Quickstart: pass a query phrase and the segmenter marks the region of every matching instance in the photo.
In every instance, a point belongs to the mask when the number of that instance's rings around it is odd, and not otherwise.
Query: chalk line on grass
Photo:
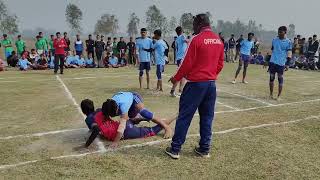
[[[64,89],[67,95],[67,96],[73,103],[77,108],[79,113],[82,115],[83,119],[85,119],[86,118],[84,114],[83,114],[81,109],[80,107],[73,96],[70,91],[62,80],[57,74],[56,76],[57,80],[58,80]],[[103,143],[98,138],[96,139],[96,143],[98,146],[99,150],[104,151],[106,151],[106,148],[105,148]]]
[[[239,108],[236,108],[226,104],[219,102],[221,101],[216,101],[216,103],[228,108],[235,110],[239,110]]]
[[[70,158],[76,158],[83,157],[89,155],[109,152],[122,150],[132,148],[149,146],[161,144],[162,143],[171,141],[173,139],[162,139],[164,140],[159,140],[142,143],[130,145],[127,145],[114,150],[109,149],[90,152],[78,154],[65,155],[61,156],[54,157],[50,157],[49,160],[61,159]],[[289,124],[297,123],[303,121],[315,119],[319,120],[320,116],[320,115],[316,116],[314,115],[301,119],[299,119],[290,121],[274,123],[262,124],[253,126],[249,126],[237,128],[234,128],[221,131],[213,132],[213,134],[224,134],[231,133],[237,131],[247,130],[263,128]],[[44,159],[42,160],[35,160],[22,162],[14,164],[4,165],[0,165],[0,170],[3,169],[13,168],[16,167],[43,161],[47,160],[49,159]],[[198,137],[201,135],[199,134],[191,134],[186,136],[188,137],[186,138],[194,137]]]

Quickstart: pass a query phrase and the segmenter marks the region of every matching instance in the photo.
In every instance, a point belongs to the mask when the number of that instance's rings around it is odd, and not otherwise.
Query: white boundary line
[[[219,114],[232,113],[249,111],[254,110],[266,108],[269,108],[283,106],[288,106],[297,104],[301,104],[315,102],[319,102],[320,100],[320,99],[316,99],[314,100],[310,100],[294,102],[288,103],[278,104],[270,106],[263,106],[255,107],[244,109],[233,110],[225,111],[219,111],[215,112],[215,114]],[[57,134],[62,133],[74,131],[86,130],[88,128],[79,128],[77,129],[68,129],[52,131],[45,132],[39,133],[29,134],[10,136],[4,137],[0,137],[0,140],[4,140],[18,138],[22,138],[27,137],[25,138],[32,137],[41,137],[41,136]],[[199,116],[199,114],[195,114],[195,116]]]
[[[164,140],[160,140],[152,141],[144,143],[129,145],[124,146],[114,150],[108,149],[104,151],[101,150],[97,151],[90,152],[78,154],[64,155],[65,156],[50,157],[49,160],[61,159],[68,158],[77,158],[82,157],[93,154],[110,152],[111,151],[117,151],[125,149],[133,148],[138,147],[143,147],[148,146],[157,145],[162,143],[171,141],[173,139],[162,139]],[[231,133],[237,131],[247,130],[263,128],[283,125],[297,123],[303,121],[315,119],[319,120],[320,116],[320,115],[317,116],[311,116],[301,119],[294,120],[290,121],[275,123],[263,124],[238,128],[234,128],[221,131],[213,132],[213,134],[224,134]],[[2,165],[0,166],[0,170],[5,169],[12,168],[25,165],[43,161],[48,160],[49,159],[45,159],[43,160],[35,160],[22,162],[14,164]],[[199,134],[191,134],[186,136],[188,137],[186,138],[194,137],[198,137],[201,135]]]
[[[225,104],[219,101],[216,101],[216,103],[228,108],[235,110],[241,110],[238,108],[236,108]]]
[[[77,108],[79,113],[82,115],[83,119],[85,119],[85,115],[83,114],[81,109],[80,107],[72,95],[70,91],[62,80],[57,74],[56,76],[57,80],[58,80],[64,89],[68,97],[73,103]],[[97,138],[96,141],[97,144],[100,151],[101,150],[102,152],[106,151],[106,148],[105,148],[103,143]]]

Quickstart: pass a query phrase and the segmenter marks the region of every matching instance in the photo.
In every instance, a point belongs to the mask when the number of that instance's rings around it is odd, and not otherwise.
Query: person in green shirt
[[[53,45],[55,37],[53,36],[55,35],[50,35],[49,46],[49,50],[51,54],[51,56],[54,56],[55,54],[55,50]]]
[[[119,52],[118,51],[117,44],[118,44],[116,36],[115,38],[114,36],[113,41],[112,47],[113,53],[115,56],[118,56]]]
[[[37,52],[39,55],[43,54],[45,49],[45,45],[43,40],[40,39],[42,38],[38,35],[39,36],[36,36],[37,41],[36,41],[35,45]]]
[[[46,55],[47,56],[48,55],[49,43],[48,39],[45,37],[44,38],[43,32],[39,32],[38,36],[39,35],[40,36],[40,40],[41,40],[44,46],[44,52]]]
[[[4,48],[5,54],[5,58],[7,59],[12,53],[13,49],[12,45],[12,41],[8,38],[7,34],[3,34],[3,41],[2,39],[1,44]]]
[[[18,39],[15,43],[17,50],[18,56],[20,57],[23,52],[24,52],[26,48],[26,44],[24,40],[21,39],[21,35],[18,35],[17,37]]]

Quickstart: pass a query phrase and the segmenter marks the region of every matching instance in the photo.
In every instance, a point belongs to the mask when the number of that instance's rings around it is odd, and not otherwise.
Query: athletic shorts
[[[245,62],[249,62],[251,60],[251,56],[249,55],[241,54],[240,57],[241,61]]]
[[[162,74],[164,71],[164,65],[157,65],[156,73],[158,80],[161,80],[162,78]]]
[[[285,66],[281,66],[273,63],[271,61],[269,64],[269,70],[270,74],[275,74],[277,73],[278,75],[282,75],[284,74]]]
[[[12,56],[12,51],[5,51],[5,55],[7,59],[11,54]]]
[[[141,71],[145,70],[150,71],[151,70],[151,66],[150,62],[140,62],[139,69]]]
[[[136,105],[140,103],[143,103],[143,99],[140,94],[136,93],[137,92],[133,92],[133,102],[128,112],[129,119],[130,118],[135,118],[139,113],[139,109],[136,108]]]
[[[180,67],[181,63],[182,60],[180,59],[178,60],[176,60],[177,66]]]
[[[126,123],[126,127],[123,135],[123,139],[131,139],[144,138],[154,136],[158,134],[162,129],[163,128],[159,125],[157,125],[153,127],[139,127],[135,126],[133,121],[129,119]]]

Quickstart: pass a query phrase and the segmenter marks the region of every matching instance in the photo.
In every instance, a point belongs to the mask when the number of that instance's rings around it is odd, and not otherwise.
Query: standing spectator
[[[224,49],[225,59],[228,63],[228,58],[229,60],[228,55],[228,47],[229,49],[228,41],[224,41]]]
[[[95,43],[93,39],[92,41],[92,35],[90,34],[89,33],[88,40],[84,41],[86,42],[87,56],[89,56],[89,54],[92,54],[92,58],[94,59],[94,47]]]
[[[43,32],[39,32],[38,35],[39,35],[40,39],[42,42],[43,46],[43,50],[46,56],[48,55],[49,43],[46,37],[44,37]]]
[[[135,58],[134,53],[135,55],[135,42],[133,42],[133,37],[130,37],[130,39],[128,43],[127,42],[128,54],[128,60],[129,64],[133,64],[134,66],[136,65]]]
[[[65,51],[64,51],[67,46],[67,45],[64,38],[61,38],[61,36],[60,32],[57,32],[56,35],[56,39],[54,40],[55,56],[55,60],[54,64],[55,68],[54,69],[54,73],[57,74],[59,66],[60,64],[60,74],[63,74],[64,61],[65,57]]]
[[[117,39],[115,36],[113,39],[112,47],[112,51],[113,53],[112,54],[116,56],[118,56],[119,52],[118,53],[117,43],[118,45]]]
[[[154,49],[155,53],[156,72],[157,79],[158,79],[157,83],[157,87],[156,90],[163,91],[162,84],[162,73],[164,72],[165,60],[165,52],[168,47],[166,43],[161,38],[162,33],[161,30],[155,30],[154,33],[155,43],[154,43],[152,48]]]
[[[236,41],[234,37],[234,34],[231,34],[231,36],[228,42],[229,47],[228,52],[229,62],[230,60],[233,64],[235,60],[236,48]]]
[[[67,32],[64,32],[64,38],[67,45],[66,49],[65,47],[65,52],[69,52],[70,50],[70,46],[71,42],[67,34]]]
[[[255,37],[254,46],[252,49],[252,55],[255,57],[257,54],[259,50],[260,43],[257,38],[256,39]]]
[[[3,34],[3,41],[2,39],[1,44],[4,48],[4,52],[6,60],[10,55],[11,55],[13,50],[12,41],[8,38],[7,34]]]
[[[21,35],[18,35],[17,37],[17,41],[15,43],[17,50],[18,56],[20,57],[23,52],[24,52],[26,48],[26,44],[24,40],[21,39]]]
[[[292,49],[293,54],[292,58],[292,62],[290,63],[290,67],[295,66],[295,63],[299,58],[301,54],[301,47],[299,43],[299,39],[298,38],[294,38],[294,41]]]
[[[81,54],[82,56],[83,50],[84,48],[83,43],[80,38],[80,36],[78,33],[76,36],[76,40],[74,45],[76,53],[76,55],[80,56]]]
[[[119,59],[123,59],[125,55],[127,48],[126,42],[125,42],[123,37],[120,37],[120,40],[117,45],[117,49],[119,53]]]
[[[236,42],[236,52],[235,59],[236,61],[239,57],[240,60],[240,53],[241,43],[244,39],[243,40],[243,35],[241,34],[239,38]]]
[[[317,39],[317,35],[313,35],[313,38],[309,39],[308,52],[308,58],[316,56],[317,52],[319,48],[319,43]]]
[[[55,50],[53,45],[55,37],[53,36],[55,35],[50,35],[49,46],[50,50],[49,48],[49,54],[50,52],[49,58],[52,58],[50,57],[55,55]]]
[[[150,52],[143,50],[146,49],[151,49],[153,44],[152,40],[151,39],[147,37],[147,30],[146,28],[142,28],[140,32],[141,34],[141,38],[137,39],[136,44],[136,56],[137,62],[139,65],[139,81],[140,89],[142,89],[142,82],[143,78],[144,70],[146,71],[147,87],[148,90],[150,87],[150,77],[149,72],[151,69],[151,57]]]
[[[308,41],[307,43],[306,38],[302,38],[301,45],[302,43],[302,50],[301,50],[303,55],[307,56],[308,46]]]
[[[108,52],[106,53],[111,53],[112,51],[112,46],[111,37],[109,37],[108,36],[106,45],[105,50]]]
[[[187,132],[197,108],[200,116],[200,138],[199,147],[194,150],[196,154],[202,157],[210,157],[209,151],[210,152],[212,136],[212,125],[214,117],[214,113],[216,98],[216,79],[223,67],[224,59],[224,47],[222,42],[218,35],[217,35],[211,30],[209,17],[205,14],[199,14],[194,18],[193,27],[195,34],[197,34],[190,43],[184,59],[175,76],[170,79],[171,83],[175,84],[183,78],[183,77],[189,80],[184,89],[179,102],[179,113],[175,128],[175,132],[172,140],[171,147],[168,147],[165,151],[171,158],[178,159],[181,148],[185,141]],[[213,40],[211,41],[205,41],[207,40]]]
[[[175,45],[176,47],[176,42],[177,36],[174,36],[174,40],[171,46],[171,48],[172,48],[174,52],[173,51],[174,57],[174,64],[176,64],[176,49]]]
[[[36,43],[35,44],[36,50],[39,56],[40,55],[42,54],[46,51],[44,51],[46,43],[45,45],[44,40],[41,39],[41,36],[37,35],[39,36],[36,36]]]
[[[98,68],[102,67],[102,58],[103,52],[105,48],[105,43],[103,39],[104,37],[105,36],[101,35],[101,40],[99,35],[96,35],[95,48],[96,55],[97,59],[97,62]]]

